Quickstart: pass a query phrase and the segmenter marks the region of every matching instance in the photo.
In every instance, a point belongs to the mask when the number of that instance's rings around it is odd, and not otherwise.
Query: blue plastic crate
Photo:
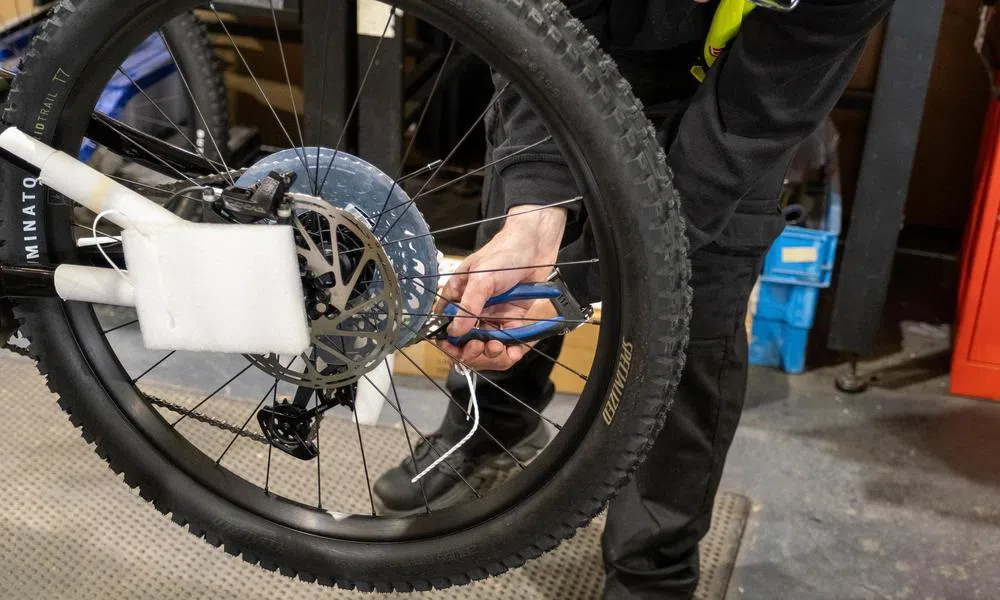
[[[838,187],[834,181],[827,213],[822,224],[823,230],[815,230],[792,226],[786,228],[773,245],[766,258],[759,286],[757,306],[753,321],[749,352],[749,364],[778,367],[789,373],[801,373],[805,368],[805,356],[809,332],[813,324],[820,289],[830,285],[841,226],[841,199]]]
[[[772,246],[765,259],[762,280],[773,283],[794,284],[818,287],[826,287],[830,286],[841,225],[841,200],[839,192],[833,191],[830,196],[828,211],[822,224],[823,230],[810,229],[796,226],[788,226]]]

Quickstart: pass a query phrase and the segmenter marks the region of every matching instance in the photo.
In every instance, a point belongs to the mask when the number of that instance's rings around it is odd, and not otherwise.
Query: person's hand
[[[450,278],[441,295],[449,301],[460,306],[458,314],[449,327],[448,334],[459,338],[474,328],[510,329],[556,316],[556,311],[549,300],[515,302],[484,308],[485,303],[492,297],[507,291],[519,283],[545,281],[553,267],[523,268],[539,265],[551,265],[556,262],[566,223],[566,210],[562,208],[539,210],[537,206],[526,205],[512,208],[502,230],[480,250],[468,257]],[[471,341],[461,348],[444,341],[439,344],[451,357],[471,368],[498,371],[506,370],[522,359],[529,349],[523,345],[508,345],[498,340],[487,342]],[[446,303],[442,299],[435,308],[435,312],[442,311]]]

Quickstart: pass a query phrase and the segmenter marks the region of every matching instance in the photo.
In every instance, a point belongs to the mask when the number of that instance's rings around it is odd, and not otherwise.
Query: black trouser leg
[[[764,248],[740,255],[710,247],[693,254],[693,311],[687,360],[671,412],[648,457],[631,482],[610,503],[603,545],[607,571],[606,598],[689,599],[698,583],[698,542],[709,530],[712,509],[726,457],[741,414],[747,375],[747,342],[744,322],[748,300],[759,270]]]

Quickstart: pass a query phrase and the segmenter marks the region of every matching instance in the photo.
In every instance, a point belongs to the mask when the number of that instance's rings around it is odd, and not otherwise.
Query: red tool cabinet
[[[1000,100],[994,98],[991,102],[986,120],[978,168],[978,185],[964,242],[956,324],[955,345],[952,360],[951,391],[955,394],[1000,400],[1000,150]]]

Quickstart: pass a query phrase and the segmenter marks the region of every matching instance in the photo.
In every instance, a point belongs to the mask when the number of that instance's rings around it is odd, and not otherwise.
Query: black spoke
[[[397,186],[405,179],[417,176],[427,171],[434,171],[444,165],[444,161],[437,161],[405,177],[400,177],[416,141],[426,116],[429,110],[446,68],[454,50],[456,43],[452,38],[448,49],[436,76],[429,94],[419,117],[413,134],[403,155],[397,175],[384,201],[383,206],[378,214],[376,223],[372,230],[376,232],[381,222],[382,217],[386,212],[386,207]]]
[[[197,410],[212,398],[241,376],[253,366],[251,362],[239,372],[226,382],[220,386],[214,391],[203,399],[196,405],[187,411],[179,418],[171,424],[171,427],[175,427],[188,416]]]
[[[109,121],[104,123],[111,129],[124,138],[130,141],[145,153],[190,183],[195,187],[201,188],[206,187],[200,185],[187,175],[155,153],[151,151],[112,123]]]
[[[265,494],[270,494],[269,489],[271,466],[273,444],[268,442],[268,448],[265,483]],[[272,392],[272,409],[277,405],[277,395],[278,379],[275,377],[275,385]]]
[[[102,334],[106,335],[119,330],[139,323],[138,319],[136,319],[120,325],[118,325],[109,329],[102,331]]]
[[[582,379],[585,383],[588,380],[587,376],[564,364],[557,359],[552,357],[538,349],[535,345],[522,343],[511,335],[501,329],[497,329],[498,334],[503,334],[510,338],[511,342],[516,342],[516,345],[525,347],[528,351],[536,353],[546,358],[550,361]],[[417,285],[441,299],[454,305],[467,316],[471,318],[477,318],[474,314],[456,302],[451,301],[435,291],[428,288],[418,281],[416,281]]]
[[[484,273],[488,273],[529,270],[534,270],[544,268],[557,268],[567,266],[594,264],[598,264],[600,259],[588,259],[590,260],[570,261],[537,265],[527,265],[523,266],[489,269],[481,269],[447,273],[435,273],[423,275],[417,275],[397,278],[398,281],[405,281],[419,279],[428,279],[438,277],[447,277],[459,275],[468,275]],[[363,284],[368,284],[380,282],[382,280],[368,280],[358,283]]]
[[[362,375],[385,400],[388,405],[400,416],[404,423],[408,424],[427,446],[436,457],[440,458],[442,454],[409,418],[405,417],[402,412],[401,406],[395,406],[385,393],[375,385],[367,375]],[[446,460],[441,463],[450,468],[455,475],[468,487],[477,498],[482,498],[478,492],[462,475],[459,471]],[[399,401],[397,395],[397,403]]]
[[[525,152],[527,152],[539,146],[552,140],[552,136],[549,136],[502,157],[494,160],[482,166],[467,172],[451,180],[432,189],[421,193],[414,197],[414,200],[433,194],[470,177],[511,159]]]
[[[510,84],[506,83],[494,96],[476,120],[469,128],[455,146],[443,160],[438,167],[419,189],[415,196],[420,196],[437,176],[464,143],[473,133]],[[404,210],[381,236],[379,241],[382,242],[399,222],[406,213]]]
[[[130,82],[152,106],[176,131],[194,150],[198,154],[203,158],[216,173],[224,177],[228,177],[229,168],[225,164],[224,158],[220,155],[223,165],[218,165],[206,155],[204,151],[197,146],[189,137],[146,92],[133,78],[120,67],[118,67],[117,71],[127,78]],[[186,82],[175,59],[176,69],[182,80]],[[192,96],[192,102],[200,115],[201,112]],[[161,37],[169,52],[171,52],[161,31]],[[236,183],[229,177],[230,183]],[[210,129],[209,128],[206,122],[206,129]]]
[[[271,388],[269,388],[255,408],[248,417],[215,462],[218,466],[224,457],[246,429],[250,421],[261,408],[271,394],[273,389],[275,392],[278,385],[278,380],[275,380],[275,382]]]
[[[312,184],[312,191],[314,196],[319,196],[320,162],[321,148],[323,141],[324,120],[319,118],[319,130],[316,136],[316,155],[315,174]],[[322,106],[326,99],[326,91],[329,57],[329,52],[324,52],[323,63],[320,84],[320,105]],[[330,12],[333,2],[327,2],[325,8],[324,23],[330,23]],[[343,129],[340,135],[347,130],[349,124],[349,120],[343,124]],[[307,169],[306,174],[308,178],[309,171]],[[336,157],[336,150],[334,153],[334,160]]]
[[[427,233],[382,243],[384,246],[408,242],[413,240],[476,226],[485,223],[503,220],[544,210],[556,208],[569,204],[581,201],[583,196],[581,196],[557,202],[537,208],[511,214],[506,214],[482,219],[463,224],[440,229]]]
[[[122,183],[125,183],[165,194],[172,193],[162,187],[128,179],[117,175],[107,175],[111,178]],[[202,202],[204,198],[199,198],[182,194],[176,196],[176,197],[183,198],[198,202]],[[196,186],[200,189],[204,189],[204,186]]]
[[[418,370],[423,374],[425,378],[429,381],[451,401],[468,415],[469,413],[467,409],[433,378],[418,364],[411,358],[406,353],[401,347],[393,345],[397,351]],[[508,448],[504,445],[483,426],[481,424],[479,429],[503,450],[523,471],[526,467],[517,457],[512,454]]]
[[[396,400],[396,402],[399,407],[399,414],[402,427],[415,470],[418,464],[406,421],[403,412],[401,398],[397,390],[391,368],[387,358],[382,361],[388,373],[392,393]],[[429,504],[423,479],[418,482],[427,514],[431,514],[431,510]]]
[[[234,50],[250,77],[289,143],[290,148],[295,148],[296,145],[273,105],[250,66],[213,2],[209,2],[208,5],[210,9],[214,14],[221,28],[229,40]],[[307,173],[309,169],[305,155],[296,151],[296,155],[300,160]]]
[[[511,159],[522,153],[526,152],[552,139],[551,136],[527,146],[475,169],[469,171],[443,184],[425,192],[420,193],[409,200],[403,202],[387,209],[383,206],[382,210],[379,214],[379,221],[381,216],[398,208],[411,205],[415,203],[422,198],[426,197],[476,174],[482,172],[503,162]],[[372,228],[373,231],[377,230],[378,220],[376,226]]]
[[[327,167],[321,182],[317,185],[317,196],[324,186],[335,162],[342,143],[359,105],[362,94],[365,88],[371,72],[376,62],[387,32],[395,17],[396,11],[396,3],[390,5],[389,15],[378,41],[375,47],[359,86],[351,108],[345,120],[344,126],[340,134],[334,149],[334,153]]]
[[[315,440],[316,448],[317,491],[317,508],[322,510],[322,480],[321,461],[320,438],[320,429],[323,418],[321,415],[316,418],[316,436]],[[317,393],[317,407],[319,402],[319,396]],[[364,456],[363,447],[362,448],[362,456]],[[366,478],[367,476],[367,466],[366,468]]]
[[[270,8],[280,55],[288,89],[290,101],[300,143],[303,148],[306,146],[296,103],[284,47],[277,16],[274,0],[269,0]]]
[[[171,351],[169,353],[147,369],[140,375],[132,380],[131,383],[135,384],[170,358],[176,354],[176,351]]]
[[[449,359],[476,374],[479,380],[485,381],[516,402],[550,424],[557,429],[561,431],[562,427],[525,402],[509,391],[476,370],[470,367],[460,360],[452,357],[425,336],[402,321],[403,325],[418,335],[422,341],[430,343],[430,345],[443,354]]]
[[[486,315],[468,315],[469,318],[476,318],[480,320],[499,321],[516,321],[539,322],[546,322],[553,321],[553,318],[509,317]],[[424,313],[402,312],[400,315],[410,317],[438,317],[451,318],[451,315],[440,313]],[[601,321],[591,320],[582,320],[562,319],[557,322],[564,324],[591,325],[601,325]],[[389,313],[381,311],[372,314],[384,315]]]
[[[353,412],[361,454],[368,493],[370,501],[372,514],[373,517],[377,516],[376,511],[371,483],[361,431],[360,423],[355,409]]]

